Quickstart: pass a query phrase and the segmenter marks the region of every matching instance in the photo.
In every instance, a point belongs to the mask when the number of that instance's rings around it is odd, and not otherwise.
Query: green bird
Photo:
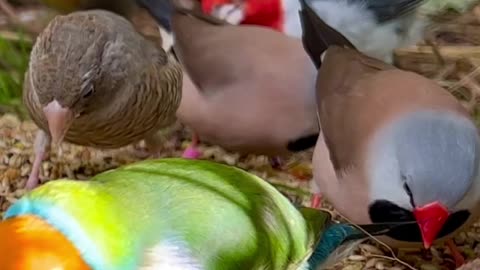
[[[269,183],[254,175],[237,168],[208,161],[171,158],[167,159],[143,161],[99,174],[88,181],[76,181],[65,179],[49,182],[27,194],[8,209],[0,226],[0,264],[3,270],[64,269],[75,270],[127,270],[180,269],[184,270],[269,269],[312,269],[324,261],[331,252],[346,241],[366,236],[352,225],[332,223],[329,213],[310,208],[298,209]]]

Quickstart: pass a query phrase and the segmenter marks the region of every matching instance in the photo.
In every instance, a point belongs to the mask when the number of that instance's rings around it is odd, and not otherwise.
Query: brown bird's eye
[[[91,96],[92,95],[94,91],[93,87],[91,87],[86,91],[84,92],[83,97],[83,98],[87,98]]]

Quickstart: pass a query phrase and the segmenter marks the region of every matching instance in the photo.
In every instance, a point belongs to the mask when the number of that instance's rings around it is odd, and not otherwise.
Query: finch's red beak
[[[43,109],[46,118],[48,123],[50,135],[51,135],[53,144],[57,144],[61,143],[73,119],[73,113],[69,108],[65,108],[60,105],[57,100],[54,100],[48,104]]]
[[[444,205],[437,201],[420,207],[415,208],[413,212],[419,226],[422,235],[424,246],[426,249],[430,248],[433,243],[434,242],[450,214],[447,209]]]

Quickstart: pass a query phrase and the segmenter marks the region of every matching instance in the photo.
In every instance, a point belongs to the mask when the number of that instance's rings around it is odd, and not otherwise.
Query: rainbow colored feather
[[[67,237],[78,250],[86,263],[94,270],[132,270],[155,269],[159,261],[166,260],[185,264],[182,269],[308,269],[308,259],[320,237],[321,231],[330,223],[330,215],[325,212],[310,209],[305,217],[280,193],[269,184],[256,176],[236,168],[207,161],[176,159],[167,159],[141,162],[99,174],[88,181],[59,180],[50,182],[36,189],[19,200],[6,212],[5,219],[34,214],[43,219]],[[336,239],[336,245],[316,253],[315,264],[320,262],[344,240]]]

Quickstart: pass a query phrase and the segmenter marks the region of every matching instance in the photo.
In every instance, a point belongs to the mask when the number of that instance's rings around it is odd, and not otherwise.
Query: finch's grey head
[[[478,200],[479,175],[480,139],[477,129],[473,122],[465,116],[445,111],[426,110],[413,112],[394,121],[377,134],[370,152],[369,171],[371,182],[371,195],[370,216],[373,222],[400,221],[417,221],[420,228],[413,226],[412,230],[401,235],[397,235],[400,240],[422,241],[422,236],[426,247],[439,236],[443,236],[454,231],[465,222],[469,215],[469,211]]]

